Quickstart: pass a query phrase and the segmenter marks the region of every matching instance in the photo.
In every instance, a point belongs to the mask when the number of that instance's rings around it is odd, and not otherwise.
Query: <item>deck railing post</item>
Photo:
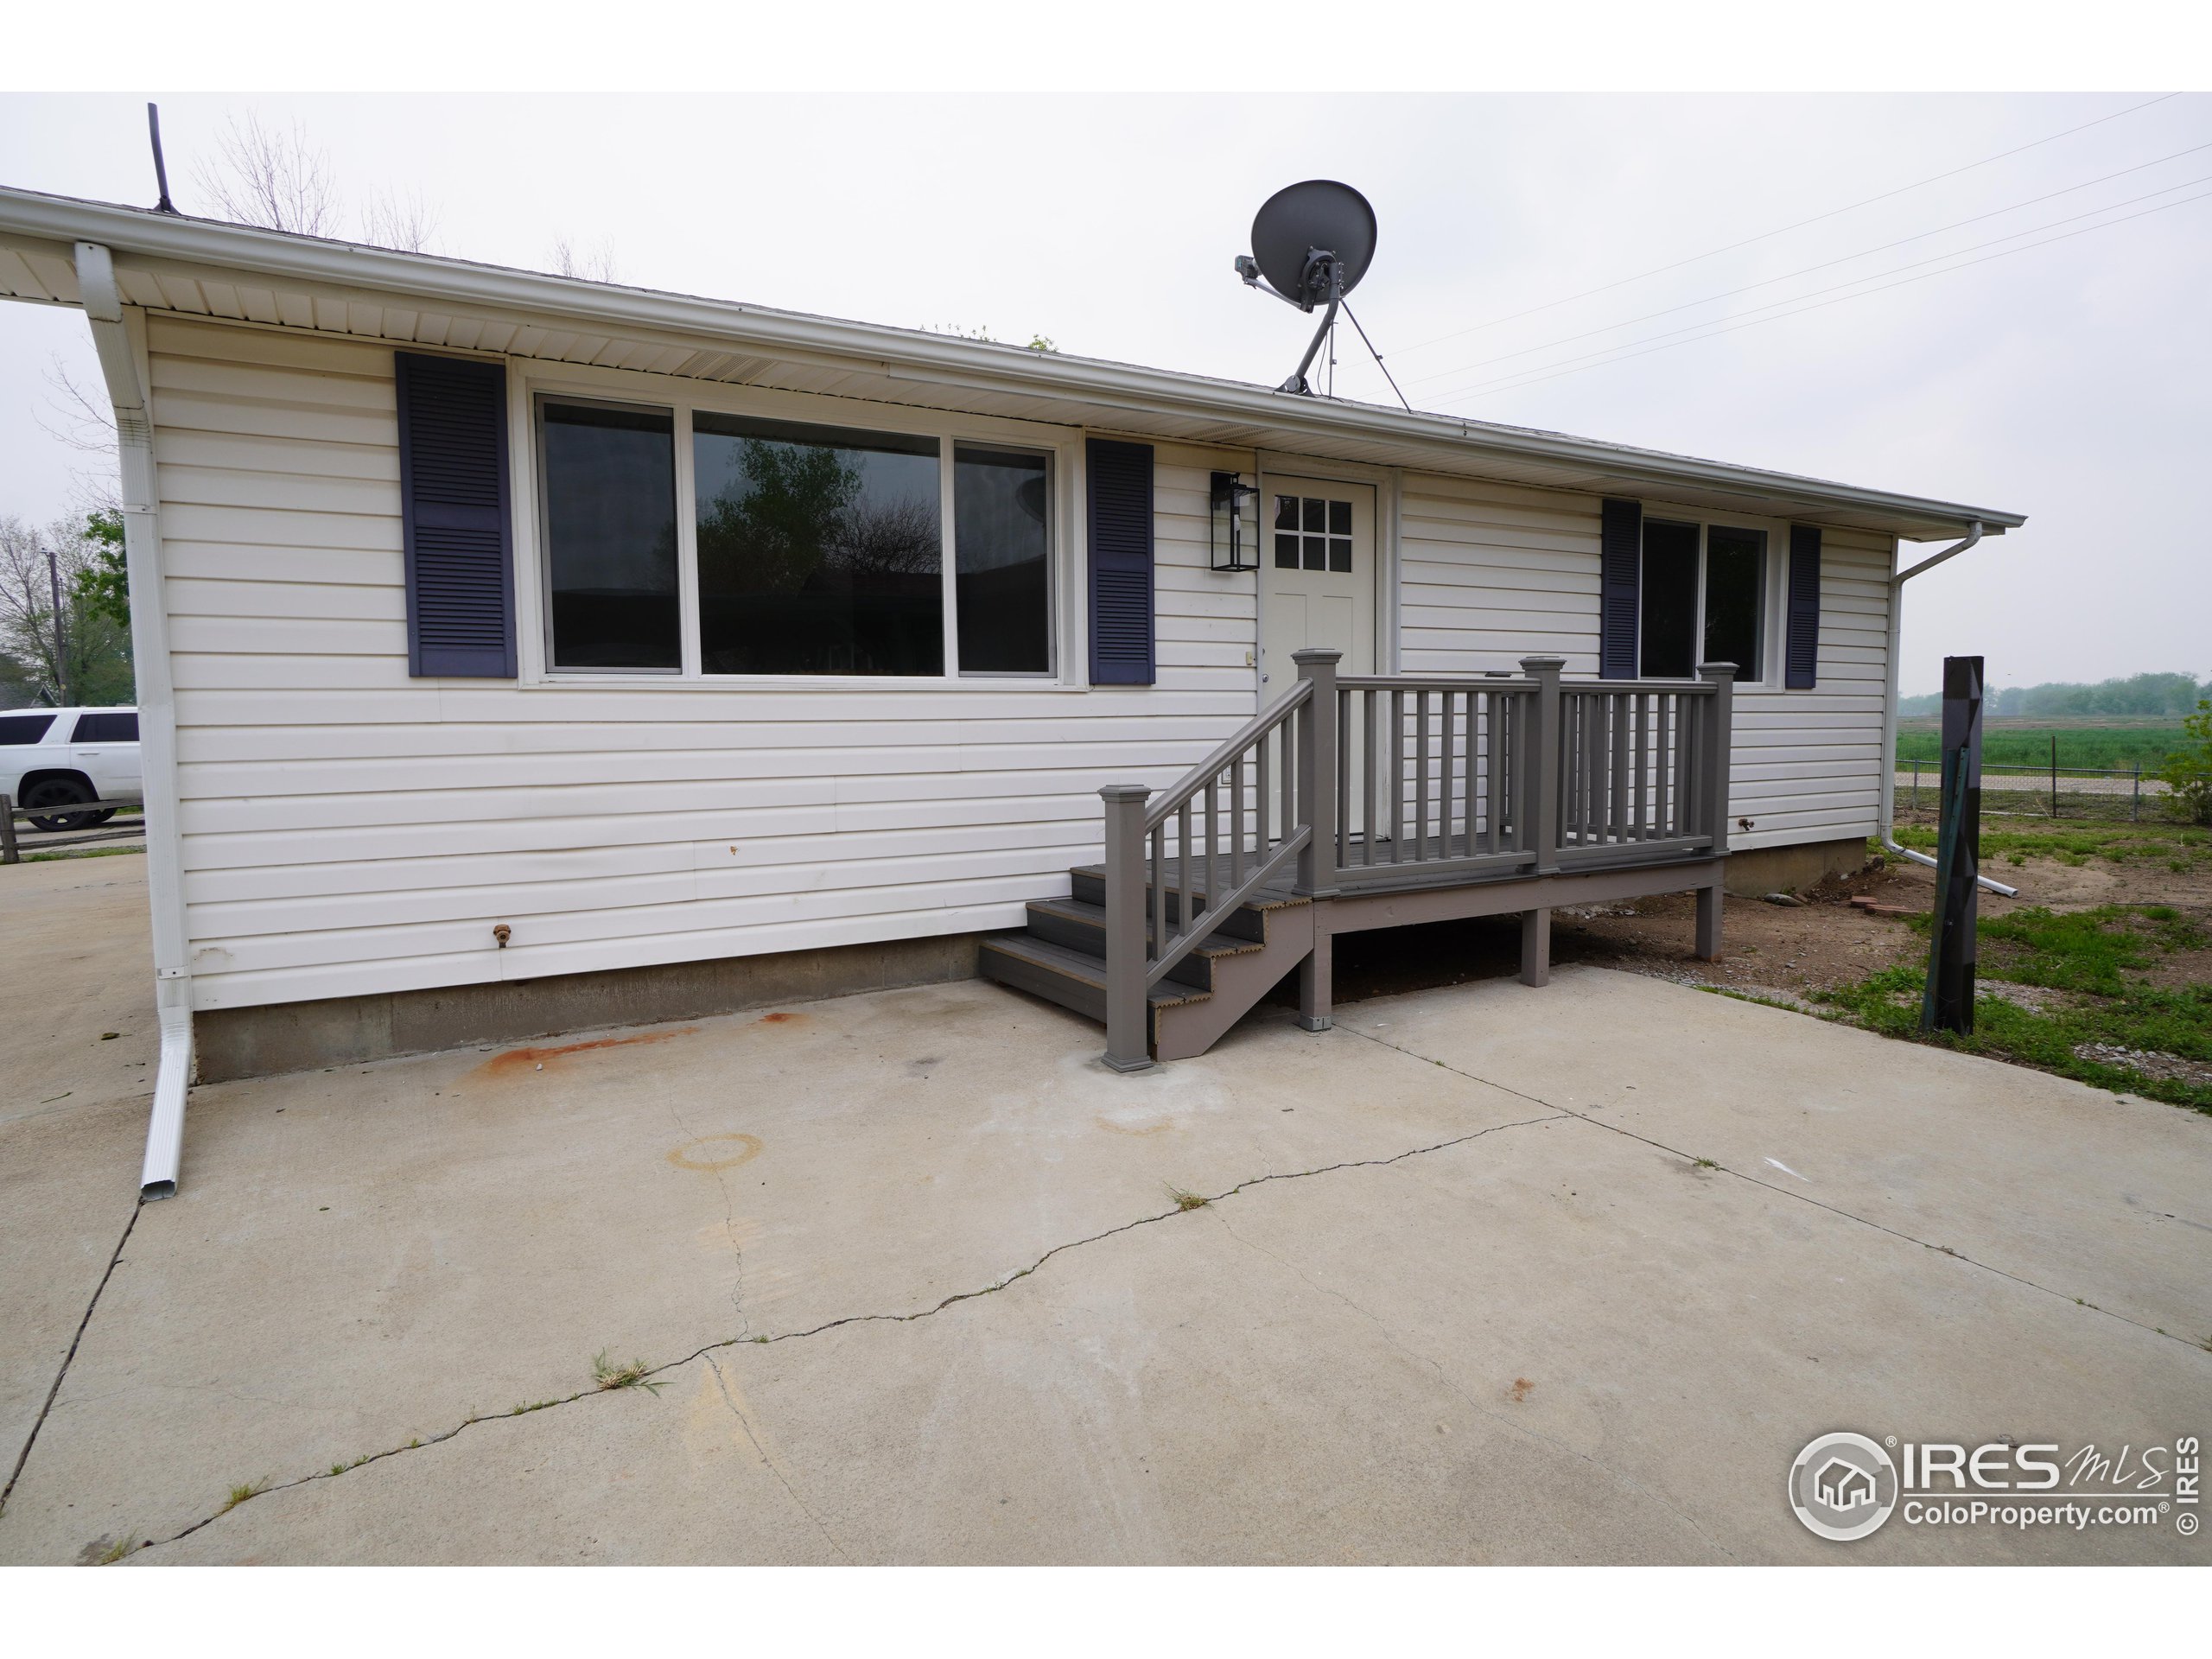
[[[1716,855],[1727,853],[1732,731],[1732,683],[1738,665],[1726,663],[1698,664],[1697,677],[1713,686],[1705,713],[1700,809],[1705,831],[1712,836],[1711,851]]]
[[[1535,854],[1535,873],[1540,875],[1559,873],[1561,710],[1561,677],[1566,659],[1558,656],[1531,656],[1519,659],[1523,673],[1538,683],[1529,729],[1516,734],[1522,741],[1528,794],[1516,813],[1529,825],[1529,842],[1523,850]]]
[[[15,803],[10,796],[0,793],[0,863],[13,864],[21,861],[14,822]]]
[[[1297,893],[1313,897],[1329,897],[1337,890],[1338,866],[1337,822],[1338,747],[1338,667],[1342,653],[1331,649],[1304,649],[1292,653],[1300,678],[1312,682],[1312,696],[1298,714],[1297,779],[1298,816],[1312,833],[1298,860]],[[1286,823],[1286,835],[1300,826]]]
[[[1104,803],[1104,911],[1107,1048],[1103,1058],[1109,1067],[1126,1073],[1152,1066],[1148,1028],[1147,895],[1145,858],[1147,804],[1151,791],[1141,785],[1104,785],[1099,791]]]

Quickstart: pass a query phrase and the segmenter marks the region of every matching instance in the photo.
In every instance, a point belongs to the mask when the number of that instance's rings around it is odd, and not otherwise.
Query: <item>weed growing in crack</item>
[[[343,1463],[334,1463],[330,1468],[329,1474],[334,1477],[340,1475],[346,1472],[348,1465]]]
[[[226,1501],[220,1513],[225,1513],[249,1501],[266,1490],[267,1483],[265,1479],[258,1482],[234,1485],[230,1489]]]
[[[132,1552],[137,1547],[130,1537],[118,1537],[100,1558],[99,1564],[103,1566],[114,1564]]]
[[[616,1364],[609,1361],[607,1350],[601,1350],[593,1359],[592,1366],[594,1382],[601,1390],[641,1387],[656,1393],[664,1383],[647,1380],[649,1368],[645,1361],[635,1358],[626,1364]]]
[[[1183,1190],[1171,1184],[1167,1184],[1165,1190],[1175,1202],[1179,1211],[1186,1211],[1206,1206],[1210,1200],[1193,1192]]]
[[[1720,1167],[1717,1161],[1701,1157],[1694,1160],[1694,1167],[1708,1170],[1715,1170]]]

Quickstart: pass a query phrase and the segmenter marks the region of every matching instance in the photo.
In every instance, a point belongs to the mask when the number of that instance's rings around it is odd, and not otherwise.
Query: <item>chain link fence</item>
[[[2166,817],[2168,785],[2139,767],[2128,770],[1985,764],[1982,767],[1981,810],[1985,816],[2131,821]],[[1933,761],[1898,764],[1894,793],[1897,805],[1910,812],[1935,811],[1939,804],[1940,766]]]

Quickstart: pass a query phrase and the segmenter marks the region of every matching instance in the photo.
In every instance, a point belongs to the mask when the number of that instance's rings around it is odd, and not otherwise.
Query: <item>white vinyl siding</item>
[[[1594,677],[1599,671],[1600,499],[1559,492],[1408,474],[1402,486],[1401,667],[1407,672],[1474,673],[1516,667],[1519,658],[1541,652],[1563,656],[1568,677]],[[1895,544],[1888,537],[1829,527],[1823,533],[1821,623],[1817,688],[1800,691],[1751,683],[1736,690],[1730,816],[1753,819],[1751,830],[1732,830],[1732,846],[1741,849],[1872,834],[1877,827],[1888,595],[1886,580]],[[1786,569],[1770,565],[1769,636],[1777,623],[1776,589]]]
[[[148,334],[175,673],[187,925],[197,1007],[245,1006],[1020,925],[1024,900],[1065,890],[1067,866],[1099,856],[1102,782],[1169,783],[1255,709],[1252,584],[1208,570],[1207,474],[1237,460],[1208,449],[1157,447],[1157,685],[1102,690],[1038,682],[754,687],[696,680],[655,686],[409,678],[391,348],[154,315]],[[1062,556],[1061,581],[1080,583],[1073,550]],[[501,921],[514,931],[503,951],[490,932]]]

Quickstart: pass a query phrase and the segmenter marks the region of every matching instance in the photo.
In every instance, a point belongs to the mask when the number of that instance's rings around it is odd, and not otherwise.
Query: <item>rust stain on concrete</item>
[[[684,1027],[599,1039],[555,1046],[519,1048],[506,1051],[476,1066],[471,1076],[498,1077],[535,1072],[550,1064],[557,1065],[575,1054],[613,1048],[659,1043],[697,1032],[698,1027]]]
[[[747,1162],[760,1154],[765,1145],[759,1137],[746,1133],[730,1133],[704,1136],[673,1149],[666,1154],[667,1161],[679,1168],[715,1173]]]

